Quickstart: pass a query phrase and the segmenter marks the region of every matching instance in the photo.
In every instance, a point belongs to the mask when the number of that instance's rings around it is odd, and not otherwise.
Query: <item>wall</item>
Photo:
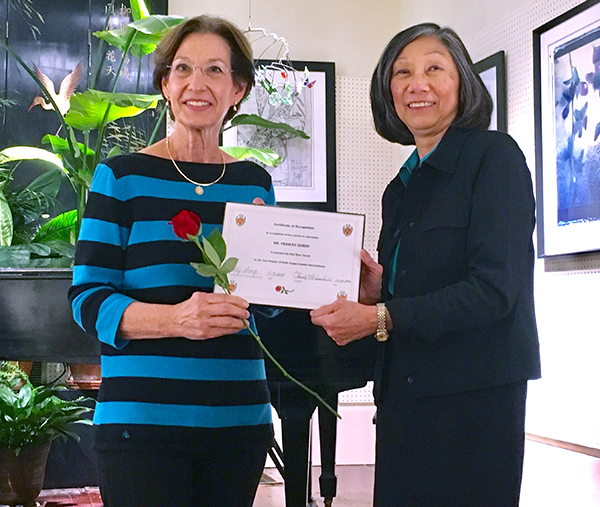
[[[535,168],[534,143],[532,30],[582,2],[578,0],[505,0],[501,2],[482,2],[478,0],[405,0],[401,3],[387,0],[379,2],[376,9],[361,0],[321,2],[262,1],[262,6],[254,2],[252,26],[265,28],[286,37],[291,47],[291,57],[297,59],[335,61],[337,68],[336,92],[337,112],[338,200],[342,211],[367,212],[366,247],[373,253],[376,234],[379,227],[379,194],[407,152],[381,141],[372,130],[368,102],[368,82],[373,68],[385,44],[399,30],[417,22],[432,21],[456,28],[476,61],[503,49],[507,54],[508,130],[523,149],[531,169]],[[531,433],[600,449],[600,406],[597,402],[597,388],[600,384],[600,369],[596,365],[600,352],[600,343],[596,316],[600,303],[600,273],[591,271],[559,273],[545,272],[543,259],[536,262],[536,306],[542,353],[543,379],[530,383],[527,430]],[[221,0],[218,10],[207,7],[207,11],[228,17],[242,26],[247,26],[248,4],[239,0]],[[170,0],[170,13],[192,15],[202,12],[202,5],[215,5],[206,1]],[[369,416],[365,408],[363,428],[372,439]],[[349,429],[348,442],[358,437]]]
[[[297,1],[283,0],[277,1],[269,0],[169,0],[169,13],[187,16],[203,14],[213,14],[226,17],[245,29],[248,25],[249,4],[251,5],[252,28],[265,28],[269,33],[274,32],[286,39],[291,47],[290,60],[332,61],[336,63],[337,75],[364,78],[370,77],[374,67],[387,41],[397,32],[398,22],[397,18],[393,13],[399,12],[399,2],[395,0],[379,0],[374,7],[364,8],[368,4],[363,0],[307,0]],[[267,58],[276,58],[271,51]]]

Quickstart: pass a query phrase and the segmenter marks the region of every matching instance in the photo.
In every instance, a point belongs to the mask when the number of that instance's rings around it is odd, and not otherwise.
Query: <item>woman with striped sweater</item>
[[[170,222],[183,209],[201,216],[204,236],[222,225],[225,201],[275,203],[270,175],[254,163],[236,160],[219,150],[218,137],[222,125],[236,113],[238,103],[248,95],[254,80],[251,47],[238,28],[223,19],[201,16],[177,25],[163,40],[155,52],[154,83],[164,97],[175,123],[171,135],[137,153],[114,157],[100,164],[96,169],[79,237],[70,297],[76,322],[102,342],[102,382],[94,419],[99,478],[104,507],[252,506],[272,436],[271,410],[262,352],[244,326],[245,320],[253,324],[246,301],[233,295],[212,293],[212,279],[199,276],[189,263],[202,261],[198,247],[177,237]]]

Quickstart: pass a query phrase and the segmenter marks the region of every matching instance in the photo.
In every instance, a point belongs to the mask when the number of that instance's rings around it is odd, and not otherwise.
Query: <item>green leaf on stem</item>
[[[189,263],[194,267],[198,274],[204,277],[214,277],[218,274],[218,270],[215,266],[203,263]]]
[[[221,273],[226,274],[227,274],[233,271],[237,265],[238,261],[238,259],[234,257],[230,257],[230,258],[224,261],[221,267]]]
[[[221,263],[224,261],[226,256],[226,244],[219,230],[215,228],[209,235],[207,239],[208,241],[213,247],[217,253]]]
[[[221,262],[219,255],[215,249],[209,241],[204,237],[202,237],[203,252],[205,256],[205,262],[210,263],[216,267],[216,268],[220,268]]]

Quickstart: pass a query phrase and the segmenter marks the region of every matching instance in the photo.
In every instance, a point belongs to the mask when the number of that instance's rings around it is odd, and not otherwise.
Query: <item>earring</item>
[[[238,109],[238,105],[236,104],[235,103],[232,107],[234,112],[236,112],[237,114]]]
[[[165,106],[166,108],[170,108],[171,105],[170,102],[169,98],[165,97]]]

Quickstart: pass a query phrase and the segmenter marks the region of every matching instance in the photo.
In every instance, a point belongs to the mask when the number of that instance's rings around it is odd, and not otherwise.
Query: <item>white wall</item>
[[[459,0],[455,1],[449,0],[407,0],[402,3],[401,14],[398,18],[403,28],[422,22],[432,22],[453,28],[463,40],[470,34],[480,31],[484,31],[496,22],[526,4],[528,0]]]
[[[395,0],[379,0],[373,3],[362,0],[304,0],[298,1],[282,0],[169,0],[169,14],[192,16],[202,14],[213,14],[227,18],[242,28],[248,27],[249,3],[252,7],[252,28],[261,28],[285,38],[291,47],[290,60],[335,61],[337,75],[352,77],[370,77],[377,61],[386,43],[398,30],[399,1]],[[266,58],[275,58],[271,52]]]

